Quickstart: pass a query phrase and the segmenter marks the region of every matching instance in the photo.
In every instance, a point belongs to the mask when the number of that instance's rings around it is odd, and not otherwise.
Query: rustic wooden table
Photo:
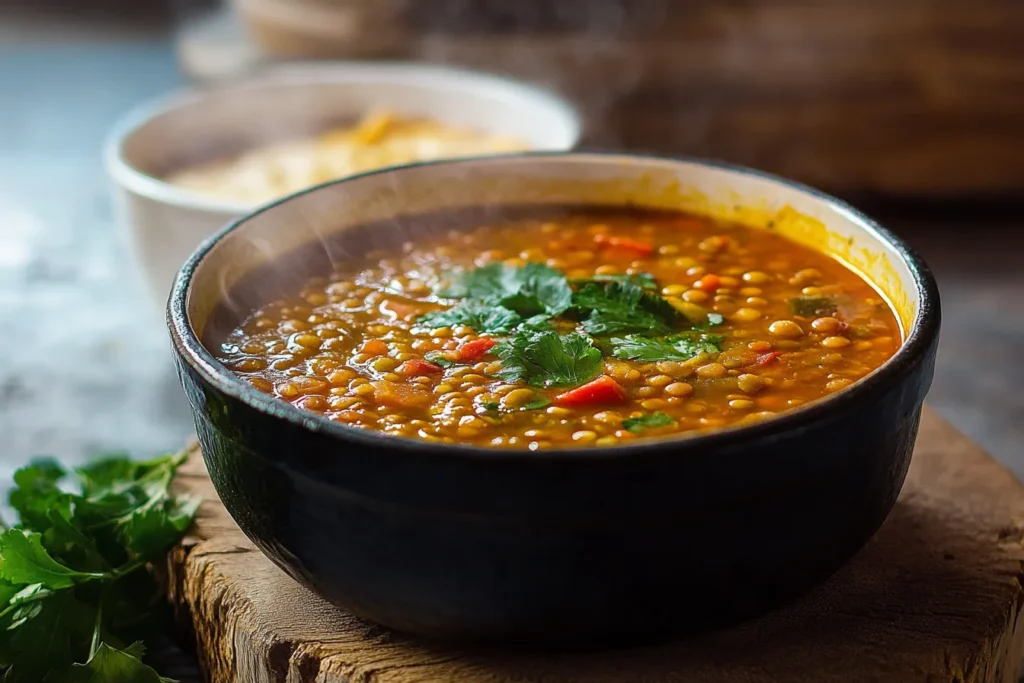
[[[296,683],[348,683],[370,679],[376,683],[610,683],[622,681],[700,681],[704,683],[914,683],[935,682],[1009,683],[1016,681],[1024,654],[1021,573],[1024,549],[1020,519],[1024,511],[1024,487],[1010,472],[926,408],[905,486],[889,517],[865,548],[835,575],[789,605],[731,628],[645,647],[581,652],[535,652],[514,648],[453,647],[404,637],[359,620],[307,591],[258,552],[222,507],[197,450],[179,473],[177,487],[205,500],[191,535],[171,552],[168,596],[186,630],[194,634],[199,659],[211,683],[287,680]]]
[[[191,432],[191,422],[173,374],[159,315],[141,293],[112,214],[99,154],[106,129],[128,105],[182,84],[169,40],[149,35],[100,44],[88,36],[69,41],[33,42],[0,20],[0,171],[0,330],[0,430],[6,441],[0,460],[0,482],[8,482],[12,469],[32,455],[46,452],[72,461],[97,450],[126,449],[141,455],[179,446]],[[1024,398],[1024,274],[1019,265],[1024,242],[1024,223],[1019,209],[1007,208],[992,215],[961,208],[957,215],[931,209],[926,213],[880,207],[876,213],[917,246],[933,265],[942,289],[945,323],[931,404],[961,430],[1024,478]]]

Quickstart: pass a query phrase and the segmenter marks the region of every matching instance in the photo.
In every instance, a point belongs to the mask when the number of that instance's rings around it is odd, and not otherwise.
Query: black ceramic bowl
[[[880,526],[896,500],[909,465],[923,400],[932,378],[940,318],[937,288],[926,266],[901,241],[855,210],[821,193],[761,173],[700,162],[609,154],[555,153],[433,163],[373,173],[317,187],[261,209],[229,226],[198,249],[178,275],[169,303],[169,324],[181,380],[189,397],[207,466],[224,504],[245,533],[280,567],[317,593],[355,614],[402,631],[438,638],[549,643],[623,641],[716,626],[769,608],[823,580],[856,553]],[[905,344],[888,363],[847,389],[759,424],[615,447],[532,452],[430,444],[343,426],[261,394],[233,377],[208,351],[248,312],[337,261],[370,248],[394,245],[427,231],[491,219],[508,208],[553,204],[681,208],[718,215],[776,231],[844,259],[865,274],[892,303],[905,330]]]

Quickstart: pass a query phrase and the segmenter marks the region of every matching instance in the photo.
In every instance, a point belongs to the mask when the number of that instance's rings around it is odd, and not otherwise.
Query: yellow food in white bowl
[[[401,117],[389,112],[378,111],[367,115],[357,125],[334,129],[318,137],[292,141],[257,148],[235,158],[186,168],[169,175],[166,180],[177,187],[211,197],[250,204],[260,204],[323,182],[381,168],[423,161],[522,151],[530,148],[526,142],[512,137],[489,134],[471,129],[447,126],[428,119]]]
[[[192,251],[207,237],[258,206],[317,184],[367,171],[415,162],[529,150],[556,151],[575,147],[582,130],[582,118],[568,101],[542,88],[492,75],[433,65],[395,62],[327,62],[276,66],[237,81],[190,90],[147,103],[126,114],[110,134],[105,151],[106,166],[113,181],[119,220],[125,228],[138,270],[151,289],[154,303],[163,308],[173,277]]]

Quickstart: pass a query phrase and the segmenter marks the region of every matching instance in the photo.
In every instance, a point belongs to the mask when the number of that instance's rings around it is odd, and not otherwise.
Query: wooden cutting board
[[[207,681],[218,683],[408,683],[421,682],[514,683],[699,681],[713,683],[828,682],[1015,682],[1024,656],[1024,487],[1003,467],[927,408],[911,469],[900,499],[883,528],[862,552],[830,580],[793,605],[734,628],[666,645],[582,654],[543,655],[511,651],[461,649],[419,642],[357,619],[332,606],[295,583],[254,548],[219,504],[197,449],[179,476],[178,488],[205,497],[193,536],[172,552],[169,562],[169,597],[195,641]]]

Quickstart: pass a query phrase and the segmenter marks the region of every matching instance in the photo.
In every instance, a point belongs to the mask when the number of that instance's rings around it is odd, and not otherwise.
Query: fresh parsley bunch
[[[157,585],[146,566],[163,561],[168,550],[183,536],[193,520],[199,500],[170,494],[171,480],[186,456],[178,453],[143,462],[110,456],[74,471],[78,491],[74,492],[64,486],[72,475],[54,460],[38,460],[16,472],[9,502],[19,515],[20,523],[0,532],[0,670],[2,683],[168,683],[143,661],[146,652],[141,640],[161,626]]]

